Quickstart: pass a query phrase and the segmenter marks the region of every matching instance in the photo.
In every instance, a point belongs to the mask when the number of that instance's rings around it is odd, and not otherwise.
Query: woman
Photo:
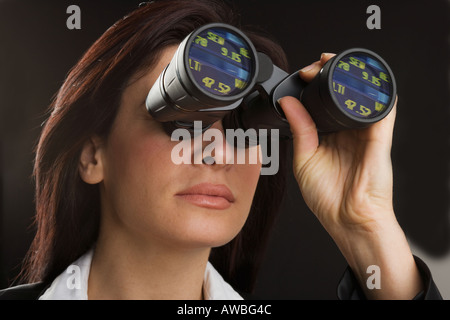
[[[237,25],[232,12],[219,2],[170,0],[147,4],[116,23],[91,47],[71,71],[51,107],[51,114],[44,127],[37,149],[35,167],[37,216],[37,233],[24,264],[23,277],[27,283],[38,283],[3,291],[3,298],[76,299],[238,299],[242,296],[236,291],[251,292],[267,234],[281,200],[284,168],[275,176],[260,176],[261,164],[232,165],[227,161],[217,161],[213,164],[174,165],[169,158],[174,145],[160,124],[147,113],[144,102],[149,90],[171,58],[182,39],[196,28],[210,22],[220,22]],[[429,274],[421,274],[392,210],[392,171],[389,157],[395,112],[369,129],[343,132],[327,136],[319,143],[315,124],[297,98],[285,97],[279,101],[290,124],[294,139],[294,173],[306,202],[339,246],[351,269],[340,287],[343,299],[364,291],[358,297],[412,299],[420,292],[426,297],[433,297],[434,287]],[[257,50],[268,54],[276,65],[286,69],[286,58],[277,45],[263,37],[248,33]],[[383,288],[370,291],[365,285],[369,265],[380,266]],[[323,54],[320,60],[302,70],[301,75],[308,82],[333,55]],[[215,159],[229,155],[226,144],[223,153],[216,152]],[[221,121],[212,127],[223,131]],[[427,269],[417,260],[422,271]]]

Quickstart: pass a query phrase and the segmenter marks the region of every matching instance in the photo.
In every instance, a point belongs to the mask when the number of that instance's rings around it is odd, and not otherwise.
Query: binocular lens
[[[339,107],[346,112],[355,117],[363,119],[369,119],[376,118],[385,111],[391,102],[393,95],[393,91],[392,80],[390,76],[390,72],[386,69],[385,64],[374,57],[363,53],[356,53],[343,56],[337,63],[332,75],[332,83],[333,95]]]
[[[232,32],[231,30],[218,27],[212,27],[202,31],[194,37],[187,54],[189,71],[194,82],[200,89],[216,96],[235,96],[241,94],[251,83],[255,75],[255,61],[254,52],[245,39],[239,35]]]
[[[385,61],[375,53],[369,50],[361,48],[353,48],[345,51],[330,59],[314,79],[303,90],[301,94],[301,100],[313,118],[320,132],[333,132],[348,129],[365,128],[385,117],[392,110],[396,96],[396,86],[393,73]]]

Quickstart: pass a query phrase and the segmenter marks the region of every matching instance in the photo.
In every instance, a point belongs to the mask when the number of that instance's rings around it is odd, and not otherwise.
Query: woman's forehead
[[[163,50],[159,56],[158,60],[149,68],[146,70],[142,70],[134,75],[130,80],[123,94],[123,97],[126,97],[138,99],[145,99],[146,96],[151,88],[154,84],[163,70],[170,62],[175,53],[177,46],[170,46]],[[143,95],[145,95],[145,97],[139,97]]]

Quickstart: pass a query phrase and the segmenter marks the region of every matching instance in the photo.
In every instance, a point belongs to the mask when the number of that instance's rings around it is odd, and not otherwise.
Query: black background
[[[319,59],[321,52],[338,52],[351,47],[364,47],[375,51],[388,61],[396,76],[399,95],[399,103],[392,155],[394,168],[394,203],[398,219],[411,242],[432,256],[441,257],[449,252],[449,162],[450,158],[449,93],[449,2],[445,0],[422,1],[375,1],[353,0],[278,1],[234,0],[245,25],[252,25],[269,34],[280,43],[287,53],[292,72]],[[40,125],[45,118],[44,112],[69,70],[77,61],[85,50],[112,24],[137,6],[142,1],[28,1],[0,0],[0,287],[7,287],[16,273],[33,236],[33,230],[30,226],[34,212],[32,172],[33,148],[40,132]],[[257,286],[256,295],[261,298],[284,299],[335,299],[336,285],[346,265],[339,251],[304,203],[295,181],[291,176],[282,212],[273,232]],[[370,30],[366,27],[367,7],[376,3],[381,9],[381,30]],[[67,6],[75,4],[81,8],[81,30],[67,30]]]

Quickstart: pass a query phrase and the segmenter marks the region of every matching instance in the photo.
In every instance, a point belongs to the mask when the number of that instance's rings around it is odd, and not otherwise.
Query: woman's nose
[[[233,164],[234,162],[234,147],[227,142],[225,131],[222,124],[222,121],[217,121],[200,136],[196,137],[197,139],[202,138],[201,150],[194,148],[194,163],[201,163],[204,165],[216,166],[217,168]]]

